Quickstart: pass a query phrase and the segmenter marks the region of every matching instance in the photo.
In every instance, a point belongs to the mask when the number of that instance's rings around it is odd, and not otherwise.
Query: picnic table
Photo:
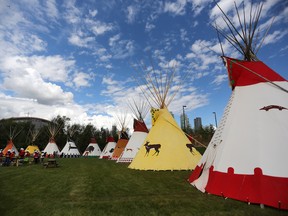
[[[47,168],[52,168],[60,166],[59,165],[56,160],[57,159],[48,159],[48,160],[45,164],[44,162],[44,167]]]

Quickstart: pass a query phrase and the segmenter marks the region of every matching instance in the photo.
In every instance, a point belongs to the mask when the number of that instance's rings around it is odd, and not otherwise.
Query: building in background
[[[35,129],[39,129],[43,127],[44,126],[49,126],[47,125],[51,122],[50,121],[45,119],[34,117],[13,117],[9,118],[0,120],[3,121],[8,121],[20,123],[24,123],[31,122],[35,127]]]
[[[194,130],[196,131],[202,128],[202,121],[200,117],[196,117],[194,120]]]
[[[191,128],[189,121],[189,119],[187,115],[186,114],[182,115],[184,114],[180,114],[180,120],[181,128],[182,130],[186,129],[187,131],[187,128]]]

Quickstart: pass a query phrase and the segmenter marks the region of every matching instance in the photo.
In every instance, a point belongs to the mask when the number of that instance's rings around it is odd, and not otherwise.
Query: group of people
[[[21,163],[29,162],[29,159],[32,158],[34,163],[37,164],[39,163],[40,159],[44,159],[45,155],[43,152],[42,154],[37,150],[35,150],[32,155],[31,155],[29,151],[25,151],[22,147],[19,151],[18,157],[16,154],[15,150],[10,149],[4,154],[1,148],[0,151],[0,166],[2,163],[2,166],[8,166],[16,164]]]

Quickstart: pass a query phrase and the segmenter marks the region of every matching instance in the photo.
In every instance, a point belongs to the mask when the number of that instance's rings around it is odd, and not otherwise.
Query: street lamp
[[[216,128],[218,127],[217,124],[217,119],[216,112],[213,112],[214,115]]]
[[[185,113],[184,109],[186,106],[185,104],[183,107],[183,128],[184,132],[186,127],[185,126]]]

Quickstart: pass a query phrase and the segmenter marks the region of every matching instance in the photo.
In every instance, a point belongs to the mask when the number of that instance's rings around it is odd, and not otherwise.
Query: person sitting
[[[5,157],[5,159],[3,165],[4,166],[9,166],[11,161],[10,162],[10,158],[11,150],[10,149],[6,152]]]
[[[22,159],[24,159],[25,153],[24,149],[22,148],[20,148],[19,154],[19,158]]]
[[[34,155],[33,153],[34,163],[37,164],[38,164],[39,160],[39,158],[40,154],[39,154],[38,150],[35,150]]]
[[[25,151],[25,157],[29,158],[30,156],[30,152],[29,151]]]
[[[3,153],[1,148],[0,150],[0,163],[2,164],[4,154]]]
[[[12,150],[10,153],[10,162],[14,164],[16,155],[15,150]]]
[[[16,166],[23,165],[24,163],[25,152],[24,148],[20,148],[18,157],[16,161]]]
[[[44,164],[44,160],[46,156],[46,152],[42,152],[41,155],[40,159],[42,164],[43,162]]]

